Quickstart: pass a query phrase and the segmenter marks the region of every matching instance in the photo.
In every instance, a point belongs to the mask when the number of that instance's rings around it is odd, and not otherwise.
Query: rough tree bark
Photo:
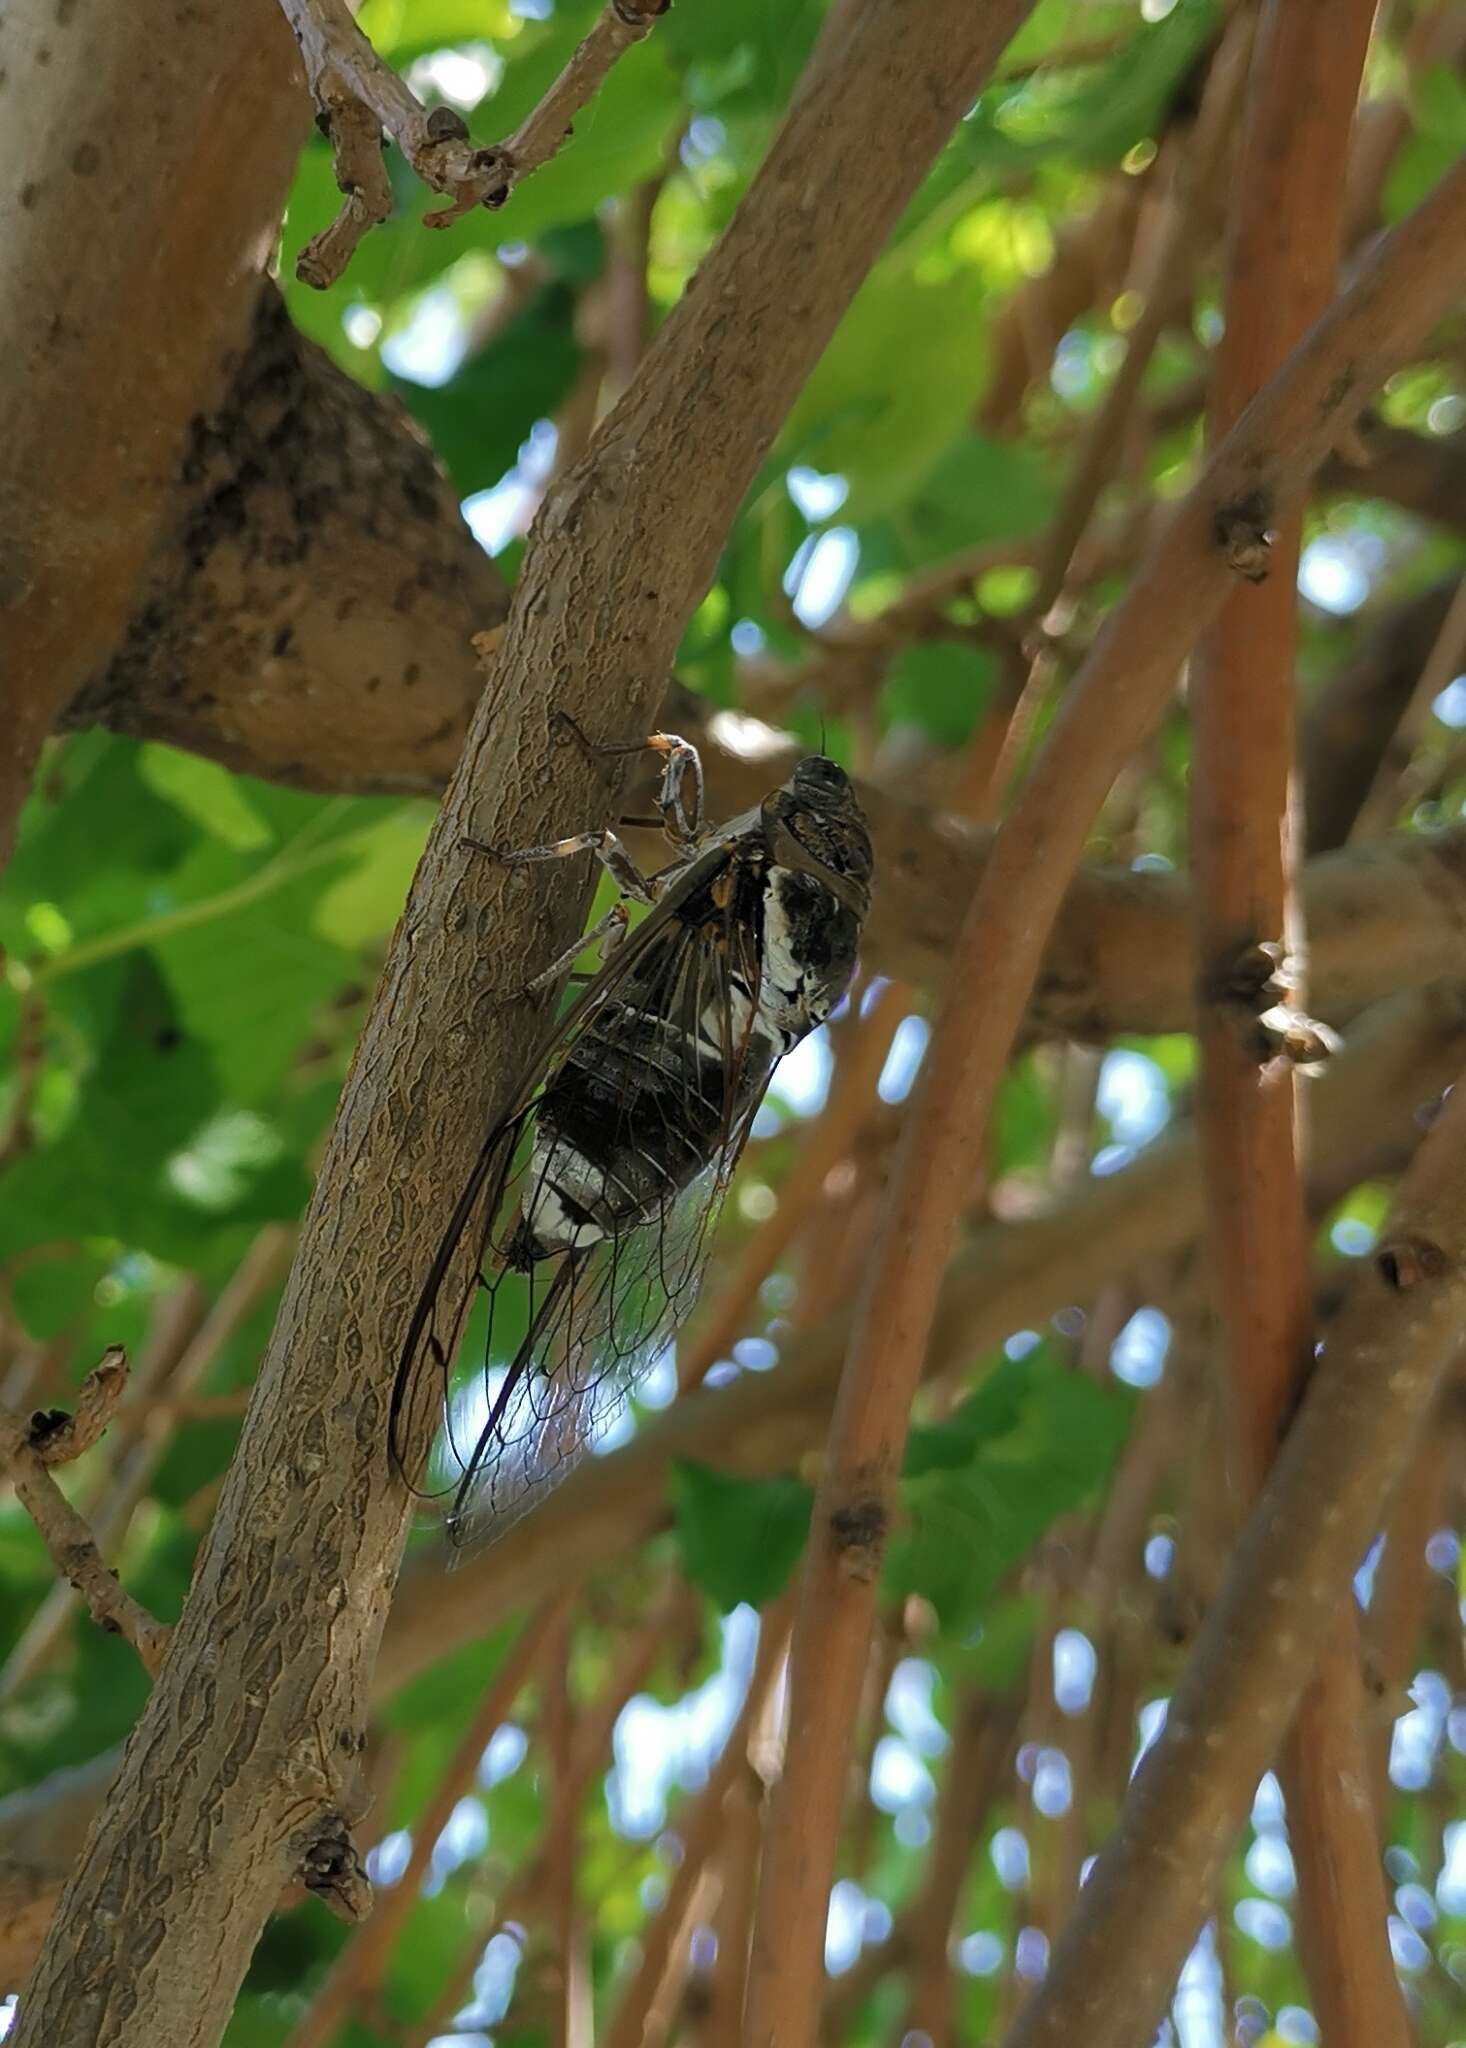
[[[575,817],[605,817],[611,804],[599,765],[553,739],[552,710],[569,709],[606,739],[645,732],[685,622],[706,586],[743,492],[866,269],[1027,6],[869,0],[835,8],[768,157],[733,220],[587,453],[547,499],[531,539],[495,673],[421,865],[353,1065],[251,1408],[164,1670],[66,1892],[20,2008],[18,2048],[204,2048],[219,2038],[263,1919],[294,1870],[344,1859],[369,1678],[401,1547],[409,1503],[385,1461],[385,1398],[425,1244],[434,1241],[480,1138],[533,1041],[534,1015],[482,1001],[483,959],[500,985],[566,942],[585,913],[588,881],[572,872],[528,877],[464,859],[463,836],[524,845]]]

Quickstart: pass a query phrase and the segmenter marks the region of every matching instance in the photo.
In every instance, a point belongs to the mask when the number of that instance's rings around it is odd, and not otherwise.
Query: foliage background
[[[217,1298],[265,1230],[297,1222],[374,977],[427,829],[423,801],[309,796],[235,776],[203,759],[94,732],[55,745],[0,892],[0,1034],[8,1076],[0,1136],[0,1305],[13,1399],[62,1399],[109,1342],[144,1356],[180,1300]],[[997,316],[1053,265],[1067,229],[1124,179],[1144,181],[1166,136],[1189,118],[1222,15],[1208,0],[1043,0],[866,283],[751,492],[681,654],[679,678],[716,707],[767,716],[872,778],[943,801],[1004,687],[1002,620],[1023,614],[1033,569],[996,565],[924,636],[890,643],[873,678],[810,665],[826,622],[872,620],[919,574],[974,545],[1030,542],[1045,531],[1138,312],[1129,286],[1080,313],[1001,422],[987,417]],[[864,1749],[868,1796],[855,1801],[829,1935],[832,1969],[877,1952],[922,1883],[965,1703],[1004,1703],[1020,1732],[972,1845],[953,1930],[954,2039],[985,2038],[1040,1966],[1065,1853],[1097,1843],[1122,1789],[1134,1740],[1079,1773],[1074,1731],[1104,1706],[1134,1735],[1152,1727],[1211,1565],[1184,1409],[1205,1374],[1206,1317],[1170,1272],[1122,1280],[1114,1299],[967,1361],[939,1384],[913,1438]],[[295,284],[292,257],[338,204],[326,143],[305,149],[284,230],[281,275],[292,318],[364,384],[394,388],[431,439],[477,529],[512,579],[540,487],[617,374],[608,282],[632,262],[653,324],[676,300],[758,164],[823,12],[816,0],[682,3],[616,68],[564,151],[498,214],[476,213],[436,236],[394,154],[401,207],[325,294]],[[581,1707],[608,1696],[624,1644],[684,1576],[692,1589],[619,1724],[614,1769],[578,1813],[575,1892],[598,2012],[611,2011],[677,1861],[678,1824],[727,1726],[751,1657],[752,1615],[787,1582],[808,1520],[807,1472],[758,1483],[683,1465],[658,1538],[605,1570],[577,1610],[567,1681]],[[531,1687],[458,1806],[382,1982],[335,2038],[358,2045],[409,2038],[468,1944],[487,1948],[456,2033],[522,2047],[550,2037],[543,1932],[530,1911],[527,1961],[495,1926],[495,1899],[542,1843],[550,1796],[541,1687]],[[1395,1950],[1426,2043],[1458,2041],[1466,1967],[1466,1713],[1457,1633],[1458,1440],[1413,1642],[1386,1702],[1394,1729],[1385,1836],[1396,1893]],[[1031,1214],[1082,1175],[1118,1172],[1187,1107],[1191,1041],[1175,1035],[1090,1049],[1038,1044],[1013,1064],[979,1201],[997,1218]],[[0,1531],[0,1792],[42,1787],[125,1737],[146,1692],[130,1650],[69,1611],[38,1658],[27,1649],[53,1577],[25,1515],[6,1501]],[[179,1608],[274,1306],[262,1286],[183,1405],[140,1404],[130,1441],[153,1443],[154,1468],[120,1525],[113,1554],[130,1589],[165,1619]],[[530,108],[596,10],[583,0],[367,0],[361,18],[383,56],[493,141]],[[1292,1880],[1275,1788],[1265,1785],[1170,2023],[1179,2039],[1311,2038],[1289,1915]],[[1372,622],[1462,566],[1461,532],[1361,489],[1313,505],[1304,564],[1301,688],[1324,691]],[[1195,387],[1217,333],[1217,220],[1202,223],[1188,309],[1162,336],[1101,520],[1185,489],[1201,442]],[[419,1678],[381,1712],[378,1875],[386,1882],[513,1631],[501,1629]],[[1095,1682],[1087,1553],[1137,1409],[1164,1402],[1171,1445],[1114,1600],[1135,1669]],[[1375,39],[1367,90],[1407,95],[1409,120],[1382,194],[1382,219],[1398,218],[1466,144],[1466,86],[1448,65],[1407,70],[1405,7]],[[1103,821],[1094,857],[1152,866],[1183,863],[1189,740],[1182,703]],[[313,1906],[276,1917],[261,1947],[228,2041],[279,2042],[305,2015],[342,1934]],[[728,1260],[771,1208],[829,1080],[825,1052],[777,1085],[728,1227]],[[1424,830],[1461,811],[1466,676],[1424,727],[1396,830]],[[1378,409],[1384,424],[1444,442],[1466,421],[1459,335],[1391,381]],[[725,1376],[774,1362],[822,1247],[796,1237]],[[862,1185],[877,1181],[920,1046],[926,991],[916,991],[868,1126]],[[1125,551],[1074,591],[1036,733],[1127,571]],[[1318,1221],[1320,1276],[1367,1248],[1388,1190],[1369,1180]],[[907,1989],[894,1950],[836,2036],[857,2043],[899,2039]],[[81,1498],[107,1500],[129,1447],[118,1430],[74,1472]],[[689,1993],[676,2037],[700,2039]]]

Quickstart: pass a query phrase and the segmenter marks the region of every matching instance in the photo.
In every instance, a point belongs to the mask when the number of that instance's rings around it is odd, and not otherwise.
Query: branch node
[[[1229,1006],[1239,1006],[1255,1016],[1285,1000],[1298,984],[1298,966],[1282,942],[1275,940],[1247,941],[1220,960],[1202,988],[1203,999]]]
[[[875,1493],[861,1495],[834,1510],[829,1517],[831,1532],[841,1556],[841,1567],[851,1577],[870,1584],[878,1577],[888,1528],[888,1515],[884,1501]]]
[[[1276,531],[1272,524],[1274,509],[1271,493],[1258,488],[1218,507],[1214,522],[1214,535],[1230,570],[1245,581],[1256,583],[1265,581],[1270,571],[1272,549],[1276,539]]]
[[[1326,1061],[1341,1049],[1344,1041],[1339,1033],[1323,1022],[1280,1002],[1259,1015],[1260,1055],[1266,1061],[1281,1057],[1304,1073],[1316,1073]]]
[[[26,1441],[44,1466],[50,1467],[72,1462],[100,1439],[115,1412],[127,1384],[128,1368],[125,1348],[114,1344],[105,1351],[102,1358],[80,1387],[74,1414],[59,1408],[34,1412],[29,1419]]]
[[[1432,1240],[1413,1236],[1388,1241],[1376,1254],[1377,1267],[1386,1284],[1396,1292],[1406,1292],[1427,1281],[1443,1277],[1450,1263],[1444,1250]]]
[[[335,1916],[352,1924],[369,1918],[373,1902],[373,1890],[344,1815],[333,1811],[323,1816],[318,1831],[301,1852],[299,1875],[304,1888],[320,1899]]]

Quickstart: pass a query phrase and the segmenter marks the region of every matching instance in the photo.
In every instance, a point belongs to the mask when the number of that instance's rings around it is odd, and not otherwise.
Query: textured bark
[[[249,1413],[163,1672],[63,1899],[21,2005],[16,2048],[205,2048],[220,2038],[260,1926],[289,1876],[350,1821],[370,1676],[410,1506],[385,1457],[385,1402],[425,1243],[435,1242],[485,1129],[503,1105],[534,1039],[536,1013],[481,1000],[486,956],[500,985],[561,950],[583,918],[590,883],[581,872],[526,873],[464,859],[464,836],[517,845],[548,837],[567,813],[603,818],[611,806],[601,765],[558,738],[555,710],[568,710],[607,740],[644,733],[685,622],[706,587],[744,492],[857,285],[1026,7],[870,0],[834,11],[765,165],[585,458],[553,490],[531,536],[498,662],[422,862],[352,1068]]]
[[[463,524],[456,496],[400,404],[360,387],[292,326],[274,286],[259,289],[248,345],[231,355],[229,387],[216,408],[195,418],[123,643],[64,710],[63,728],[96,724],[203,753],[239,771],[306,788],[437,793],[452,770],[484,681],[468,636],[502,619],[507,605],[502,578]]]
[[[220,395],[223,351],[247,332],[258,273],[266,261],[308,115],[292,42],[273,0],[146,0],[131,8],[76,4],[76,0],[14,0],[0,19],[0,189],[7,197],[0,243],[0,439],[6,470],[0,489],[0,675],[5,676],[6,730],[0,752],[0,859],[5,858],[38,751],[61,709],[123,637],[148,549],[170,496],[191,419]]]

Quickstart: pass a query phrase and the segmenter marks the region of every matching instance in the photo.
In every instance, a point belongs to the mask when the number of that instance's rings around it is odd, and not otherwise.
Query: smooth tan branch
[[[339,279],[363,235],[392,213],[393,193],[381,153],[383,131],[394,140],[417,176],[449,203],[424,217],[424,226],[442,229],[477,205],[501,208],[519,183],[553,157],[570,134],[572,117],[590,100],[619,56],[645,37],[671,0],[611,0],[537,106],[504,143],[485,147],[474,145],[462,115],[447,105],[426,110],[402,78],[380,58],[342,0],[280,0],[297,42],[321,125],[331,142],[344,203],[335,220],[302,248],[295,268],[301,281],[322,290]]]

